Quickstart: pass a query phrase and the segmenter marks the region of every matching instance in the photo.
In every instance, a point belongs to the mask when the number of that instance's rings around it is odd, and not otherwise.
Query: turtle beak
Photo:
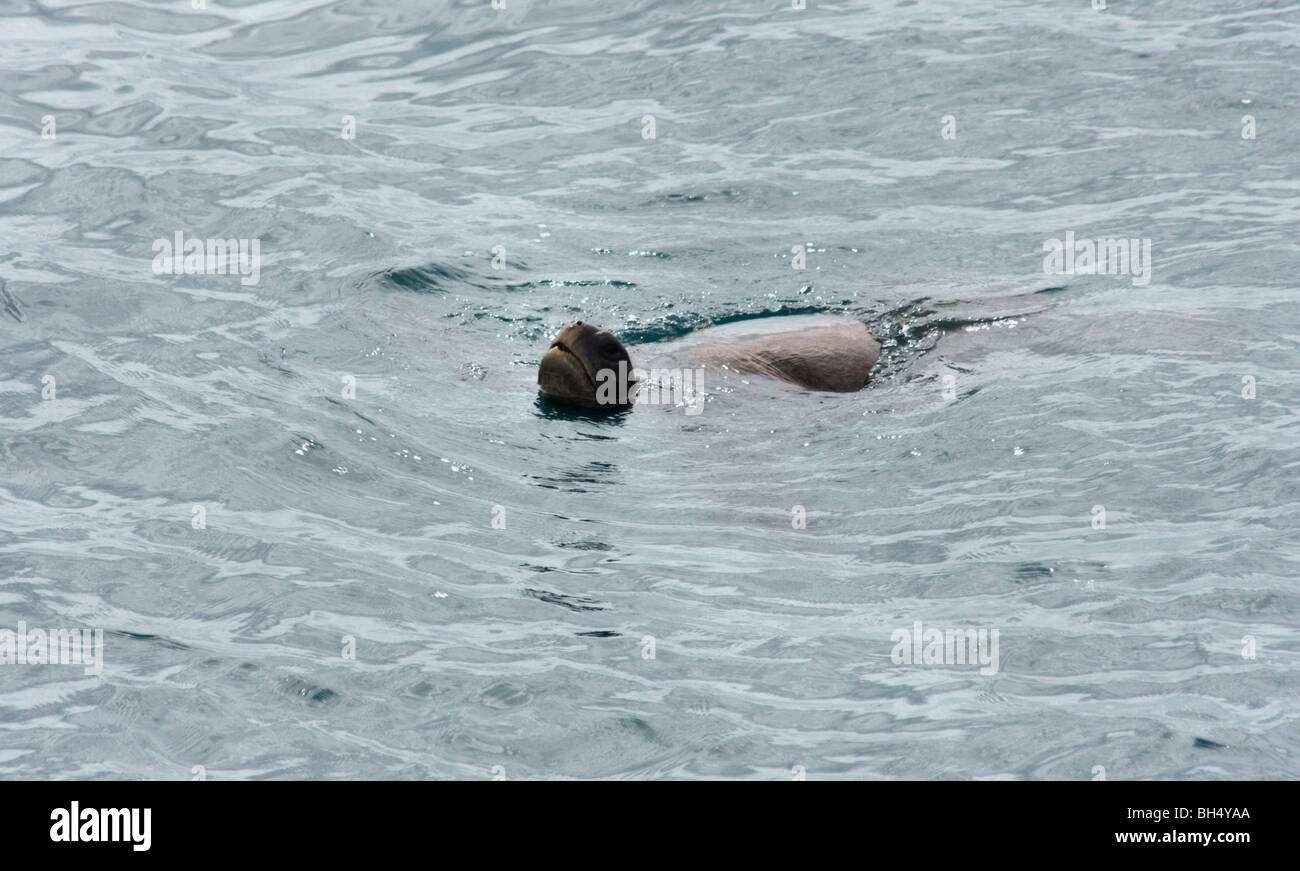
[[[541,360],[539,367],[538,384],[543,394],[554,400],[584,405],[595,405],[596,385],[584,360],[572,351],[557,337]]]

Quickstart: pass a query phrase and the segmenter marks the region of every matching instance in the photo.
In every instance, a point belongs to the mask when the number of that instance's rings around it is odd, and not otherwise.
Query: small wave
[[[619,333],[621,339],[627,344],[645,344],[682,338],[703,329],[752,320],[756,321],[779,317],[834,313],[844,311],[843,306],[813,305],[796,305],[784,304],[779,307],[714,315],[671,313],[645,325],[635,324],[624,327]]]

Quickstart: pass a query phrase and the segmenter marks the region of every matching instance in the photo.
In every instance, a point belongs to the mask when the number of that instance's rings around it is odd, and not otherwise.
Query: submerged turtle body
[[[649,348],[655,361],[666,358],[679,365],[689,363],[776,378],[813,390],[849,392],[864,388],[880,355],[880,345],[865,324],[847,319],[819,316],[800,316],[740,322],[705,330],[667,346]],[[627,407],[635,377],[629,350],[610,332],[578,320],[559,331],[540,364],[538,382],[543,395],[556,402],[588,408],[613,410]]]

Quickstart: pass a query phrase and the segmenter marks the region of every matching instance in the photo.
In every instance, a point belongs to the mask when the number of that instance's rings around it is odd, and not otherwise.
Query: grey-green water
[[[1278,2],[1086,2],[691,3],[374,2],[12,2],[0,3],[6,45],[0,65],[0,627],[103,628],[105,666],[0,665],[0,774],[12,778],[757,778],[1264,778],[1300,776],[1297,629],[1300,326],[1295,289],[1300,212],[1296,63],[1300,7]],[[606,419],[572,416],[536,402],[536,361],[559,326],[581,316],[644,345],[752,316],[811,312],[868,319],[890,346],[880,379],[858,395],[815,394],[755,378],[714,379],[701,414],[665,404]],[[1151,240],[1152,277],[1045,275],[1043,244],[1066,236]],[[153,244],[176,236],[259,241],[260,277],[155,274]],[[998,631],[998,666],[895,663],[893,634],[923,627]]]

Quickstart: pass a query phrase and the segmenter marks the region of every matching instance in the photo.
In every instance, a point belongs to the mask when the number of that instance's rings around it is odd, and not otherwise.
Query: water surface
[[[1300,7],[1284,2],[1044,2],[668,3],[396,2],[1,2],[0,151],[0,627],[102,627],[105,670],[13,664],[0,670],[0,774],[12,778],[720,778],[1291,778],[1300,776],[1297,626],[1300,326],[1294,279],[1300,231],[1296,56]],[[536,362],[556,329],[582,317],[643,346],[684,338],[710,325],[811,313],[866,319],[887,342],[879,379],[861,394],[817,394],[756,378],[716,378],[700,415],[666,404],[599,419],[561,412],[536,401]],[[1043,274],[1044,241],[1077,237],[1150,239],[1152,278]],[[999,667],[895,664],[892,634],[922,626],[999,631]],[[260,276],[154,274],[155,240],[185,237],[259,240]]]

